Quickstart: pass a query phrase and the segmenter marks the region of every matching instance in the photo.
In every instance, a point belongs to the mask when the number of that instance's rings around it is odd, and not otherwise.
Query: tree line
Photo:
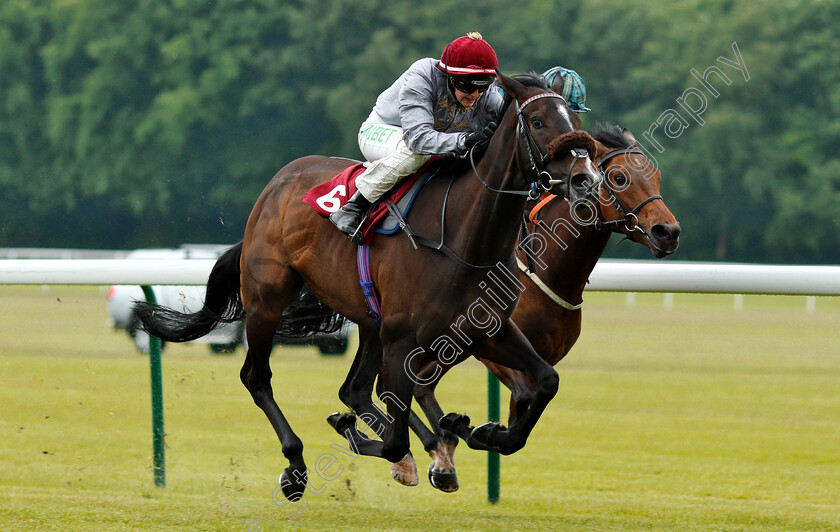
[[[840,262],[840,120],[840,31],[829,21],[840,20],[840,2],[784,0],[771,3],[705,0],[637,5],[599,0],[454,1],[362,0],[283,1],[263,0],[143,0],[127,3],[104,0],[6,0],[0,10],[0,246],[49,246],[123,249],[197,242],[236,242],[259,192],[278,169],[297,157],[315,153],[360,158],[355,135],[379,93],[416,58],[437,56],[448,41],[469,31],[480,31],[497,51],[503,73],[541,72],[557,64],[575,69],[586,81],[590,112],[582,116],[586,130],[605,120],[628,127],[661,168],[663,195],[684,228],[678,259],[800,263]],[[649,256],[636,245],[609,246],[607,256],[639,258]]]

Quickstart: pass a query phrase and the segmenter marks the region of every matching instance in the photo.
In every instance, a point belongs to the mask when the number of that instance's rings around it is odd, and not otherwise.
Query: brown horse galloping
[[[258,406],[264,411],[280,440],[289,465],[281,476],[281,488],[290,501],[300,498],[307,484],[302,440],[293,431],[274,398],[269,362],[272,340],[285,308],[297,297],[305,283],[322,302],[358,324],[363,336],[376,348],[367,361],[382,375],[383,391],[387,392],[389,421],[381,442],[358,437],[354,444],[361,454],[379,456],[396,463],[409,452],[408,420],[414,385],[411,367],[422,368],[435,358],[430,347],[458,324],[459,339],[495,363],[524,372],[535,384],[536,391],[528,408],[507,431],[481,430],[475,436],[489,447],[509,454],[521,448],[545,407],[558,390],[558,375],[551,366],[541,359],[509,318],[516,301],[503,306],[487,301],[477,314],[476,302],[482,300],[482,278],[492,269],[511,276],[516,276],[514,254],[520,218],[527,195],[501,192],[522,192],[550,180],[556,183],[563,177],[564,192],[581,201],[596,188],[602,176],[587,157],[581,157],[580,149],[594,152],[594,140],[579,129],[580,122],[563,98],[540,82],[526,83],[498,74],[499,83],[512,99],[481,161],[454,180],[432,180],[415,202],[411,216],[414,232],[429,238],[438,237],[460,262],[435,251],[414,248],[406,238],[381,239],[370,253],[370,271],[381,298],[381,329],[369,315],[358,282],[355,264],[356,246],[301,200],[307,191],[344,170],[353,161],[315,156],[297,159],[279,171],[261,194],[248,220],[243,241],[220,257],[210,275],[204,309],[188,316],[141,303],[137,309],[147,331],[167,341],[185,341],[205,334],[221,320],[233,318],[244,307],[248,350],[240,376]],[[334,419],[334,425],[341,430],[344,420]]]
[[[663,258],[675,252],[679,244],[680,226],[660,195],[661,174],[638,147],[636,140],[630,132],[611,125],[594,132],[598,148],[596,161],[606,176],[601,188],[600,208],[592,224],[578,224],[568,202],[558,198],[542,207],[533,226],[534,234],[544,247],[538,259],[546,268],[535,267],[535,272],[528,272],[529,252],[520,244],[518,255],[524,292],[512,318],[540,356],[553,367],[565,357],[574,345],[580,334],[582,313],[579,307],[588,278],[604,250],[612,232],[616,232],[649,248],[656,258]],[[457,479],[454,475],[454,440],[451,436],[433,440],[414,422],[411,427],[417,429],[434,460],[429,469],[433,485],[437,487],[457,486]],[[529,400],[535,393],[532,382],[521,372],[495,364],[479,354],[479,358],[511,392],[509,423],[513,423],[528,408]],[[433,385],[417,387],[415,398],[431,419],[440,419],[443,414],[435,399]],[[535,255],[538,249],[536,245],[530,254]],[[460,437],[469,437],[462,429]]]
[[[559,196],[545,204],[535,213],[536,202],[529,202],[526,213],[532,213],[529,234],[518,246],[519,281],[523,292],[512,319],[540,356],[554,366],[569,352],[580,334],[582,294],[590,274],[604,250],[612,232],[616,232],[649,248],[658,259],[676,252],[681,228],[659,194],[661,174],[638,147],[635,139],[629,131],[615,126],[603,126],[593,135],[597,141],[597,161],[606,178],[602,184],[597,209],[585,217],[571,209],[570,203]],[[416,386],[415,397],[433,427],[433,433],[413,413],[410,423],[434,461],[428,467],[431,484],[442,491],[452,492],[459,488],[454,465],[454,450],[460,436],[473,448],[486,448],[474,439],[468,417],[455,415],[445,416],[434,395],[436,385],[451,365],[434,361],[419,374],[419,381],[427,383]],[[511,425],[528,409],[537,391],[528,376],[487,360],[481,351],[471,350],[461,356],[474,354],[512,391],[509,421]],[[357,404],[370,396],[373,380],[370,375],[351,372],[340,394],[349,403]],[[417,469],[409,456],[393,466],[392,475],[397,476]],[[357,356],[363,356],[370,348],[363,337]],[[458,435],[440,427],[442,423]]]

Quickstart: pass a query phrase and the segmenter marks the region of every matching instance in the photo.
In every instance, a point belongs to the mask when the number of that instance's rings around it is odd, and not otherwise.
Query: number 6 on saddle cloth
[[[380,201],[375,203],[362,221],[356,242],[360,244],[357,254],[357,263],[361,288],[371,317],[380,325],[381,319],[381,311],[379,301],[369,270],[369,247],[374,234],[392,235],[402,228],[409,235],[415,248],[414,236],[405,222],[405,218],[422,187],[440,173],[441,167],[438,157],[432,157],[415,173],[407,177]],[[343,205],[357,190],[355,180],[366,169],[363,162],[349,167],[327,182],[312,189],[305,195],[303,201],[308,204],[323,217],[327,217],[332,213],[338,211]]]
[[[401,227],[399,219],[388,214],[394,208],[403,219],[410,209],[421,188],[441,171],[440,159],[434,156],[415,173],[407,177],[380,201],[375,203],[373,207],[362,222],[359,243],[370,244],[374,233],[389,235],[396,233]],[[340,209],[357,190],[355,180],[365,169],[364,163],[359,163],[349,167],[325,183],[313,188],[304,195],[303,201],[311,206],[320,216],[327,217]]]

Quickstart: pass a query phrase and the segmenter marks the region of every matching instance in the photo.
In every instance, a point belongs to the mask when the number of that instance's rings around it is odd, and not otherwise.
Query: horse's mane
[[[603,122],[596,123],[596,131],[592,135],[596,140],[610,148],[628,148],[632,146],[632,142],[623,134],[624,129],[620,126]]]

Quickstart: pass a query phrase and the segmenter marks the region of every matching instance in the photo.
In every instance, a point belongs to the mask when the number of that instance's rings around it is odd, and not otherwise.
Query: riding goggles
[[[450,76],[450,79],[454,88],[461,92],[469,94],[477,91],[482,92],[487,91],[495,78],[492,76]]]

